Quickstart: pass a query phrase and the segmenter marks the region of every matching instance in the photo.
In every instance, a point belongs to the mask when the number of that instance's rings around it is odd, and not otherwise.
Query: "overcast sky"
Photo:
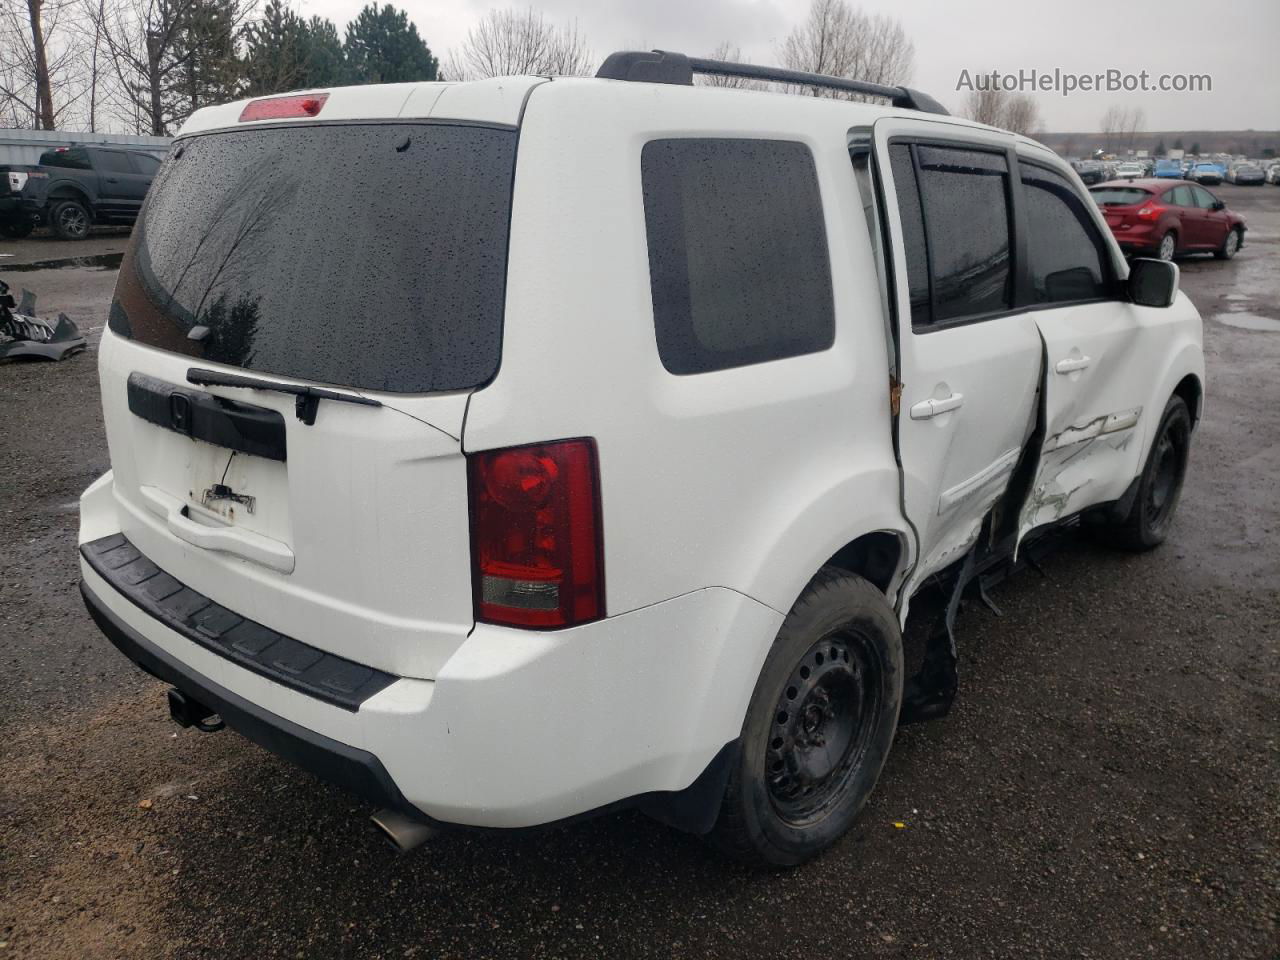
[[[1279,83],[1280,0],[891,0],[865,0],[863,10],[899,16],[915,45],[914,85],[958,112],[965,94],[955,91],[961,71],[1061,70],[1084,74],[1114,68],[1132,72],[1210,74],[1212,93],[1182,93],[1037,95],[1048,131],[1097,130],[1102,113],[1112,104],[1143,107],[1147,129],[1280,129]],[[776,63],[779,43],[808,10],[808,0],[544,0],[536,5],[554,22],[577,21],[598,59],[615,49],[662,48],[706,56],[723,40],[740,46],[745,56],[759,63]],[[469,26],[488,9],[509,5],[481,0],[391,0],[406,9],[434,53],[441,58],[465,38]],[[342,29],[366,0],[296,0],[302,12],[330,17]]]

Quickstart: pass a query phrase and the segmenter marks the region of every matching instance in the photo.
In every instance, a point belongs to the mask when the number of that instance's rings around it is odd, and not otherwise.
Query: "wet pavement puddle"
[[[43,260],[19,264],[0,263],[0,272],[30,272],[48,270],[73,269],[87,269],[104,271],[119,269],[124,253],[113,253],[67,258]]]

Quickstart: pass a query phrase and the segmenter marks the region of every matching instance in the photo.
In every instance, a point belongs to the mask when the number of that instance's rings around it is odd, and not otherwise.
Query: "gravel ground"
[[[819,861],[787,873],[756,873],[719,861],[698,842],[634,815],[614,815],[569,828],[502,836],[449,835],[404,858],[389,851],[368,827],[365,807],[237,737],[180,732],[167,721],[163,687],[135,670],[95,631],[76,595],[75,497],[106,465],[93,352],[59,365],[0,363],[0,447],[5,495],[0,502],[0,884],[0,957],[729,957],[801,954],[810,957],[1280,958],[1280,422],[1272,415],[1280,399],[1280,189],[1221,187],[1221,195],[1250,219],[1249,243],[1234,262],[1184,261],[1183,286],[1205,315],[1210,392],[1177,525],[1168,544],[1144,557],[1109,553],[1073,536],[1045,563],[1046,579],[1023,573],[997,589],[1002,619],[978,608],[961,615],[962,691],[951,717],[901,732],[880,787],[851,836]],[[74,246],[40,238],[3,246],[0,276],[37,291],[46,310],[65,309],[97,341],[115,273],[103,263],[10,273],[13,264],[119,252],[124,238],[110,236]]]

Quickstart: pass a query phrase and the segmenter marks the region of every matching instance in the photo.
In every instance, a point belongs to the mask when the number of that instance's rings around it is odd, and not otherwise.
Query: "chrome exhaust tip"
[[[401,853],[407,853],[438,834],[438,829],[423,822],[409,817],[397,811],[389,809],[382,809],[371,815],[371,820],[388,842]]]

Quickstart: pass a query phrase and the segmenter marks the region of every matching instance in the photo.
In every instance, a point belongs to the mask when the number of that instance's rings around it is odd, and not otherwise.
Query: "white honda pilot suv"
[[[330,89],[201,109],[183,126],[154,182],[123,262],[98,358],[111,469],[81,497],[82,594],[98,626],[125,655],[170,686],[171,715],[183,726],[230,728],[376,804],[383,829],[406,848],[443,825],[524,828],[631,805],[757,862],[794,865],[831,844],[850,826],[881,773],[899,722],[944,714],[957,687],[951,625],[960,599],[1044,532],[1070,521],[1125,548],[1153,548],[1168,534],[1204,389],[1201,318],[1178,289],[1174,264],[1124,259],[1072,168],[1033,140],[954,118],[913,90],[654,52],[613,54],[593,79],[525,77]],[[901,632],[911,599],[928,582],[949,593],[920,672],[905,677]],[[693,85],[695,72],[790,84],[777,91]],[[794,95],[795,84],[834,87],[845,100]]]

